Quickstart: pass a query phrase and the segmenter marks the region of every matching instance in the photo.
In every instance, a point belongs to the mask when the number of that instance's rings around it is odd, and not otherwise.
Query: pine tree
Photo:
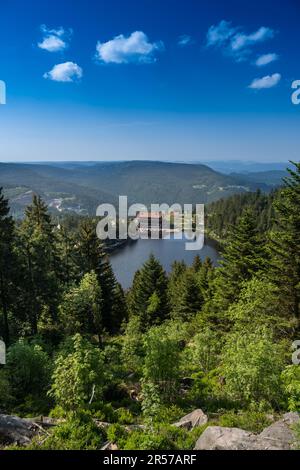
[[[114,323],[114,318],[116,315],[116,309],[114,306],[115,302],[118,302],[120,293],[108,256],[105,251],[102,241],[97,237],[96,230],[96,225],[92,219],[86,219],[81,224],[79,230],[77,247],[78,251],[78,261],[80,270],[82,274],[93,271],[97,274],[98,279],[101,289],[103,301],[102,320],[104,329],[110,333],[116,330]],[[122,320],[118,319],[118,323],[120,324]]]
[[[194,258],[192,266],[195,272],[199,272],[200,268],[202,267],[202,263],[201,259],[199,255],[196,255]]]
[[[169,315],[168,294],[167,296],[168,280],[166,274],[158,260],[157,261],[152,253],[147,261],[136,275],[132,287],[129,297],[129,305],[130,313],[139,316],[141,319],[141,326],[145,329],[154,324],[160,323]],[[155,302],[156,308],[153,307]]]
[[[12,281],[15,258],[13,250],[14,234],[14,224],[11,216],[9,216],[9,211],[8,200],[3,197],[2,188],[0,188],[0,308],[3,315],[3,338],[8,346],[10,340],[8,316],[9,310],[12,300],[12,296],[13,286]]]
[[[24,305],[27,305],[29,312],[29,319],[32,334],[37,334],[39,317],[43,309],[48,309],[52,320],[55,322],[57,318],[57,307],[59,299],[61,272],[61,260],[58,253],[56,236],[54,230],[46,205],[39,196],[34,194],[32,204],[27,207],[25,213],[25,217],[22,223],[19,231],[20,253],[23,263],[24,281]]]
[[[115,287],[114,294],[114,299],[112,317],[112,332],[117,333],[120,329],[122,325],[123,321],[128,320],[128,314],[127,303],[124,291],[120,283],[117,282]]]
[[[59,308],[60,312],[60,318],[66,332],[71,335],[76,333],[92,335],[97,335],[100,344],[101,342],[102,328],[103,318],[102,320],[103,300],[101,289],[96,275],[93,271],[84,275],[79,285],[71,287],[64,295],[62,303]]]
[[[203,303],[203,296],[201,292],[197,278],[197,273],[196,275],[192,267],[184,272],[180,279],[180,282],[178,286],[178,292],[176,296],[176,302],[173,302],[172,315],[174,317],[183,320],[187,320],[194,314],[200,311]]]
[[[267,274],[271,277],[273,282],[278,289],[278,293],[280,300],[280,304],[283,308],[284,313],[299,318],[300,314],[300,209],[300,163],[294,163],[296,169],[292,170],[288,169],[291,176],[285,179],[285,187],[280,192],[275,202],[277,228],[276,232],[271,233],[269,246],[271,253],[271,260],[268,266]]]
[[[208,257],[206,257],[202,265],[197,274],[197,278],[200,290],[204,299],[207,300],[209,299],[211,294],[210,287],[213,275],[213,265],[211,259]]]
[[[229,305],[237,299],[241,289],[243,282],[248,280],[256,273],[263,268],[266,254],[262,241],[257,229],[256,220],[253,212],[250,208],[246,208],[238,221],[237,225],[231,228],[222,256],[221,266],[216,279],[216,289],[213,302],[217,308],[227,309]]]

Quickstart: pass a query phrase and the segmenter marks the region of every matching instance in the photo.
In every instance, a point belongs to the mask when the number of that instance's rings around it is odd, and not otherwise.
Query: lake
[[[185,239],[179,240],[173,238],[169,239],[140,239],[131,242],[114,252],[110,256],[111,264],[117,279],[125,290],[131,286],[135,272],[140,269],[151,253],[160,261],[166,271],[170,272],[172,263],[176,260],[184,260],[188,265],[192,264],[194,257],[198,254],[203,261],[206,257],[210,257],[214,265],[217,265],[220,257],[215,244],[212,240],[206,239],[205,244],[201,250],[195,251],[189,251],[185,250]]]

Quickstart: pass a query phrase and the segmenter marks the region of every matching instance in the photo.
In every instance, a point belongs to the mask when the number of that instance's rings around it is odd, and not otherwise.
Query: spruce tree
[[[157,260],[152,253],[149,258],[140,270],[136,275],[133,284],[129,297],[129,301],[130,313],[139,316],[141,319],[141,324],[144,329],[146,329],[150,326],[160,323],[165,319],[166,319],[169,313],[168,296],[167,292],[168,286],[168,280],[166,274],[158,260]]]
[[[195,272],[199,272],[200,268],[202,267],[202,263],[201,259],[199,255],[196,255],[193,261],[193,262],[192,266]]]
[[[203,296],[200,289],[196,274],[192,268],[186,270],[180,278],[180,282],[178,286],[178,292],[176,296],[176,302],[172,302],[172,316],[178,319],[185,320],[189,319],[192,315],[200,311],[203,303]]]
[[[300,163],[294,163],[295,169],[288,169],[290,176],[285,179],[285,187],[281,190],[276,199],[274,204],[276,212],[277,230],[271,233],[269,246],[271,253],[271,260],[269,264],[267,273],[271,278],[273,282],[278,289],[278,294],[283,311],[286,315],[290,315],[299,318],[300,314],[300,309],[299,305],[300,301]]]
[[[264,245],[258,231],[255,216],[253,212],[250,208],[246,208],[243,212],[242,216],[239,218],[236,226],[232,226],[222,254],[221,266],[216,279],[216,290],[214,296],[214,303],[217,308],[227,309],[229,305],[237,299],[242,287],[243,282],[248,280],[256,273],[263,268],[266,254]]]
[[[96,223],[91,219],[85,219],[81,224],[79,230],[77,247],[78,251],[78,261],[80,270],[82,274],[93,271],[97,274],[98,279],[101,289],[103,301],[102,317],[103,327],[110,333],[115,332],[114,318],[116,315],[116,308],[114,308],[114,304],[118,300],[120,292],[117,286],[116,280],[110,263],[109,258],[105,251],[102,241],[97,237],[96,230]],[[121,323],[120,318],[117,323]]]
[[[13,285],[13,273],[15,260],[15,256],[13,251],[14,233],[14,225],[12,217],[9,214],[8,200],[4,198],[2,188],[0,188],[0,307],[3,317],[3,338],[8,346],[10,338],[8,315],[10,306],[12,301]]]
[[[34,195],[32,204],[27,207],[25,213],[25,217],[20,227],[19,233],[20,249],[20,254],[23,263],[24,281],[24,303],[27,307],[29,311],[29,319],[32,334],[37,334],[38,330],[38,321],[42,310],[48,310],[51,318],[54,323],[57,319],[57,307],[59,299],[61,272],[61,260],[58,253],[56,236],[54,232],[54,227],[51,222],[51,218],[48,212],[46,204],[43,202],[40,196]]]

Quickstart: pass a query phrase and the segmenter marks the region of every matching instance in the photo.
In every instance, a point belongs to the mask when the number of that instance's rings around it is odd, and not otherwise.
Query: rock
[[[173,424],[175,426],[180,428],[184,428],[188,430],[194,429],[196,427],[201,426],[207,423],[208,422],[208,418],[206,414],[200,409],[195,410],[189,414],[183,417],[177,422]]]
[[[289,450],[294,447],[295,437],[292,427],[300,421],[298,413],[286,413],[281,419],[267,427],[258,436],[252,433],[238,428],[229,428],[217,426],[209,426],[198,439],[194,448],[196,450]]]
[[[107,441],[101,449],[102,451],[111,450],[118,450],[118,449],[117,445],[109,441]]]
[[[249,448],[249,442],[253,436],[251,433],[238,428],[229,428],[217,426],[211,426],[205,429],[205,430],[197,441],[194,450],[245,450]]]
[[[298,414],[290,412],[283,415],[282,419],[277,421],[266,428],[259,434],[257,441],[257,445],[267,446],[268,448],[272,447],[274,449],[284,450],[288,450],[292,448],[295,440],[295,436],[292,428],[295,424],[299,423],[300,419]]]
[[[5,415],[0,415],[0,441],[4,444],[15,444],[24,445],[29,444],[34,435],[38,433],[40,429],[36,424],[31,421],[19,418],[20,417]]]

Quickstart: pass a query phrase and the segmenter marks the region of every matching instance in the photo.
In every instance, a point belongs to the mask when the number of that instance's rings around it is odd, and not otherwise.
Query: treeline
[[[208,231],[221,240],[225,238],[231,226],[236,224],[238,219],[242,214],[245,208],[251,208],[256,218],[256,226],[259,232],[262,233],[271,230],[275,222],[275,215],[274,200],[278,195],[280,190],[275,190],[270,193],[264,193],[258,189],[256,192],[244,193],[236,194],[227,198],[224,198],[210,204],[207,209],[206,220],[206,227]]]
[[[23,221],[16,226],[9,212],[8,202],[0,192],[0,235],[1,239],[0,258],[0,285],[1,329],[3,338],[7,345],[21,337],[40,335],[57,343],[61,338],[61,329],[62,317],[67,324],[67,312],[61,313],[69,297],[74,303],[77,295],[81,298],[98,296],[94,304],[101,305],[101,313],[92,310],[83,312],[76,310],[78,315],[76,322],[82,326],[82,333],[98,334],[101,315],[101,329],[111,333],[116,332],[127,315],[122,287],[117,283],[101,241],[97,238],[94,221],[89,218],[82,218],[75,230],[67,230],[64,224],[54,225],[45,204],[40,197],[35,195],[31,204],[27,207]]]
[[[1,197],[1,330],[9,341],[7,364],[0,372],[0,409],[24,415],[45,413],[64,419],[46,439],[34,441],[31,447],[54,449],[84,448],[97,449],[108,439],[122,449],[191,449],[204,427],[196,428],[192,433],[171,424],[192,409],[201,407],[215,424],[240,427],[258,432],[270,422],[270,416],[287,411],[300,411],[300,367],[292,362],[292,341],[299,339],[300,289],[300,166],[298,162],[280,192],[274,194],[270,211],[274,213],[274,223],[263,230],[257,224],[259,210],[246,203],[226,233],[221,265],[215,269],[209,259],[203,261],[197,255],[192,266],[176,261],[169,275],[152,255],[136,274],[131,289],[125,294],[116,282],[104,249],[95,234],[95,224],[83,220],[79,230],[71,234],[52,224],[43,201],[35,197],[21,225],[17,229],[9,216],[7,201]],[[112,423],[108,428],[95,425],[95,419]],[[263,200],[263,194],[250,197]],[[265,210],[269,203],[261,205]]]

